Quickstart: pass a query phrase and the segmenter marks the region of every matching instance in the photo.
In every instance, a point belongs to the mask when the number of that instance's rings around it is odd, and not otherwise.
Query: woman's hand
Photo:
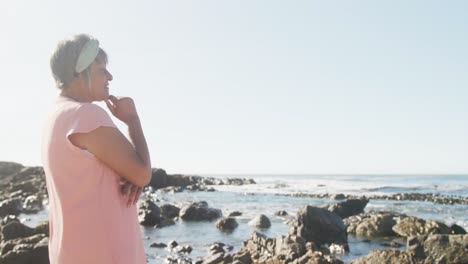
[[[136,109],[133,99],[129,97],[120,97],[118,98],[112,95],[110,95],[108,100],[105,100],[106,104],[108,108],[114,116],[123,122],[127,124],[133,120],[137,119],[139,118]]]
[[[127,203],[127,207],[129,207],[133,204],[136,204],[141,194],[142,190],[143,189],[139,187],[126,180],[125,178],[121,177],[120,181],[119,182],[120,187],[120,191],[124,198],[126,198]]]

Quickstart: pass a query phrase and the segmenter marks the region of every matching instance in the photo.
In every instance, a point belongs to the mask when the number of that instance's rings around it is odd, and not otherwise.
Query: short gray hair
[[[80,53],[85,44],[93,37],[85,34],[78,34],[69,39],[64,40],[59,43],[54,51],[50,60],[50,65],[54,79],[58,88],[62,89],[70,82],[75,78],[79,76],[79,74],[75,72],[75,67]],[[98,54],[95,60],[100,63],[107,63],[108,59],[106,52],[100,47]],[[89,79],[89,68],[91,65],[86,69],[84,71],[86,79]]]

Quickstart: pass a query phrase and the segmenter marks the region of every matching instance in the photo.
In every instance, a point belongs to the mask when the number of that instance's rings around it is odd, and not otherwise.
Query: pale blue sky
[[[150,148],[153,165],[174,173],[468,173],[468,127],[467,123],[468,77],[468,1],[413,1],[403,0],[381,1],[149,1],[40,1],[10,0],[0,2],[0,30],[3,34],[0,44],[2,101],[0,105],[2,128],[0,132],[0,160],[9,160],[31,165],[40,165],[40,145],[41,131],[49,106],[57,93],[50,73],[48,60],[58,40],[77,33],[88,33],[98,38],[110,57],[109,69],[115,76],[110,88],[114,94],[132,96],[136,101]]]

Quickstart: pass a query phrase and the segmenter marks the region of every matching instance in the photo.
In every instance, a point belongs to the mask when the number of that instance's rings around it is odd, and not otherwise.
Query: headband
[[[82,49],[78,57],[77,62],[75,68],[75,72],[80,73],[88,67],[95,59],[98,54],[99,50],[99,42],[95,39],[89,39]]]

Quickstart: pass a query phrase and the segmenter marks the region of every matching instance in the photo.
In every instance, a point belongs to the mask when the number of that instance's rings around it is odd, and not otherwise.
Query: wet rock
[[[146,226],[154,226],[161,223],[161,212],[159,207],[149,199],[146,199],[146,200],[140,203],[138,214],[139,221],[141,225]]]
[[[271,227],[271,223],[268,217],[263,214],[260,214],[260,215],[256,217],[249,222],[249,225],[254,226],[260,228],[267,228]]]
[[[179,213],[179,217],[183,220],[188,221],[203,221],[207,220],[210,221],[221,217],[222,215],[221,210],[213,208],[208,207],[206,203],[192,203],[192,204],[182,207]]]
[[[223,218],[217,221],[216,226],[219,229],[223,231],[231,231],[235,229],[238,225],[237,221],[233,218],[227,217],[229,218]]]
[[[370,252],[367,256],[361,257],[356,260],[352,261],[351,264],[373,264],[377,263],[394,264],[417,264],[417,261],[413,255],[407,252],[393,249],[389,249],[385,250],[374,250]]]
[[[363,213],[365,207],[369,201],[369,200],[364,198],[362,199],[350,199],[345,201],[328,207],[328,210],[336,214],[342,218],[346,218],[355,215],[362,213]]]
[[[449,227],[442,223],[430,220],[426,221],[426,220],[415,217],[405,217],[396,224],[392,229],[394,232],[401,236],[406,237],[418,235],[433,234],[450,234],[451,232]]]

